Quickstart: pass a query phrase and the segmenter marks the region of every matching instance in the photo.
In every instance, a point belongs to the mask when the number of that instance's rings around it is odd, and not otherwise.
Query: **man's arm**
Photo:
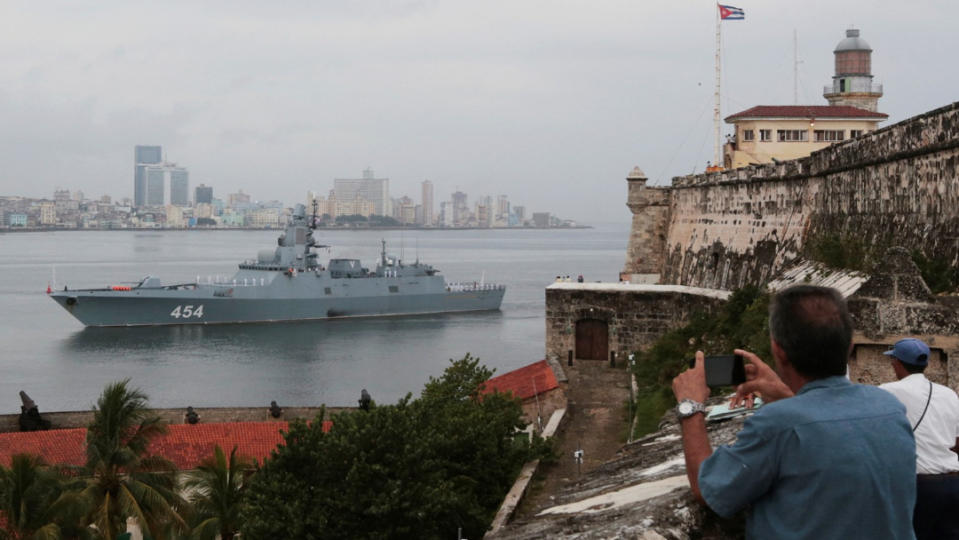
[[[697,414],[691,417],[681,420],[680,424],[682,429],[683,445],[687,474],[692,493],[696,499],[705,504],[705,501],[699,489],[698,477],[701,464],[713,453],[706,429],[705,418],[704,414]]]
[[[705,413],[692,415],[680,421],[687,474],[692,493],[701,502],[705,502],[699,489],[698,476],[701,464],[713,453],[708,437],[705,421]],[[678,402],[687,399],[703,403],[709,396],[710,390],[705,380],[704,355],[702,351],[697,351],[694,367],[683,372],[674,379],[672,384],[673,392]]]

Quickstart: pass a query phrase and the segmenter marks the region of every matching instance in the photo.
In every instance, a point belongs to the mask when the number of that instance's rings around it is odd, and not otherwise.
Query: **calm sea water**
[[[268,405],[271,400],[290,406],[355,404],[363,387],[379,402],[392,402],[409,392],[417,393],[429,376],[440,375],[450,359],[469,352],[500,374],[542,358],[544,351],[544,288],[558,275],[584,275],[588,281],[615,281],[624,263],[628,224],[577,230],[396,231],[324,232],[319,237],[333,247],[333,256],[359,258],[372,265],[379,253],[379,240],[386,238],[389,251],[436,265],[449,281],[486,281],[506,284],[507,292],[500,312],[264,324],[128,328],[86,328],[46,296],[45,289],[54,276],[58,286],[96,287],[135,281],[148,274],[160,277],[165,283],[192,281],[198,276],[232,275],[238,262],[276,244],[276,231],[57,232],[0,234],[0,414],[19,412],[18,390],[25,390],[43,411],[89,409],[106,383],[126,377],[148,394],[153,407]]]

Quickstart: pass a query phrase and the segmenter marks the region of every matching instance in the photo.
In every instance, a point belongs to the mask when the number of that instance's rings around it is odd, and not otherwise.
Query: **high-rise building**
[[[189,201],[188,195],[189,191],[189,177],[187,169],[183,167],[179,167],[172,165],[168,167],[170,178],[170,203],[174,205],[183,206],[189,206]]]
[[[145,176],[145,191],[144,198],[136,206],[163,206],[165,203],[164,193],[165,189],[166,169],[161,165],[144,165],[143,168]]]
[[[412,199],[408,196],[404,196],[393,201],[394,210],[393,217],[402,224],[411,224],[415,222],[415,205]]]
[[[162,162],[157,164],[141,164],[144,177],[145,198],[137,206],[165,206],[167,203],[186,207],[189,203],[188,197],[189,189],[188,170],[173,163]],[[169,185],[169,196],[167,197],[167,185]]]
[[[454,214],[452,201],[442,201],[440,204],[440,212],[439,225],[443,227],[453,227],[455,223],[453,218]]]
[[[134,206],[141,206],[147,204],[147,182],[145,169],[147,165],[162,163],[162,150],[160,146],[149,146],[137,145],[135,148],[135,165]]]
[[[420,223],[427,226],[432,226],[434,223],[434,216],[433,212],[434,208],[433,195],[433,183],[428,180],[422,181],[422,217]]]
[[[453,214],[452,218],[455,225],[459,226],[464,225],[468,222],[470,213],[467,202],[467,194],[456,190],[452,195]]]
[[[362,179],[334,179],[334,187],[338,204],[351,205],[353,200],[360,199],[373,203],[373,213],[377,215],[389,216],[393,214],[389,194],[389,178],[375,178],[374,172],[370,167],[363,171]],[[345,207],[337,211],[342,215],[348,215]]]
[[[204,204],[212,204],[213,198],[213,188],[209,186],[205,186],[204,184],[201,184],[195,188],[195,194],[194,201],[195,205]]]
[[[492,198],[489,196],[480,196],[477,201],[474,214],[477,222],[477,226],[487,228],[492,226],[493,222],[493,213]]]
[[[525,206],[512,206],[512,212],[515,217],[519,223],[523,223],[526,218]]]

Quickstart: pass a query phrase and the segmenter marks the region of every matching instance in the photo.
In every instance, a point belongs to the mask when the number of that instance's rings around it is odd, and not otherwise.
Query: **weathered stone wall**
[[[888,357],[881,354],[899,340],[908,337],[920,338],[930,346],[932,354],[925,373],[929,379],[959,391],[959,361],[950,362],[950,359],[959,359],[959,296],[934,296],[922,280],[918,269],[904,248],[892,248],[883,256],[883,260],[868,281],[847,301],[856,331],[853,337],[854,349],[849,366],[852,381],[874,384],[895,380]]]
[[[730,290],[752,283],[762,284],[803,253],[811,240],[828,235],[843,236],[869,246],[905,245],[921,249],[927,257],[959,262],[959,102],[822,150],[802,159],[674,179],[671,188],[648,188],[644,182],[629,181],[629,206],[635,212],[625,274],[633,270],[636,261],[663,261],[657,269],[661,282]],[[669,212],[658,211],[656,204],[635,204],[631,201],[650,201],[656,198],[668,197]],[[650,231],[665,230],[664,252],[657,255],[658,243],[650,241]]]
[[[599,319],[608,323],[609,350],[616,352],[620,362],[630,352],[643,349],[667,331],[685,324],[693,312],[709,311],[724,302],[729,293],[686,287],[623,284],[596,284],[558,283],[546,288],[546,357],[558,358],[563,363],[569,352],[575,350],[575,326],[577,321],[584,319]]]

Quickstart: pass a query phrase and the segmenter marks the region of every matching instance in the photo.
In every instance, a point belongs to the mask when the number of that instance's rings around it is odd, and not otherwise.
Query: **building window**
[[[754,141],[754,131],[750,129],[748,130],[744,130],[742,131],[743,137],[743,141]]]
[[[808,141],[808,130],[777,130],[778,140],[780,142],[803,142]]]
[[[760,129],[759,131],[760,137],[760,141],[763,142],[768,142],[772,141],[772,138],[771,129]]]
[[[815,142],[835,142],[844,140],[844,130],[815,130]]]
[[[850,130],[850,138],[853,138],[861,136],[864,134],[864,130]]]

